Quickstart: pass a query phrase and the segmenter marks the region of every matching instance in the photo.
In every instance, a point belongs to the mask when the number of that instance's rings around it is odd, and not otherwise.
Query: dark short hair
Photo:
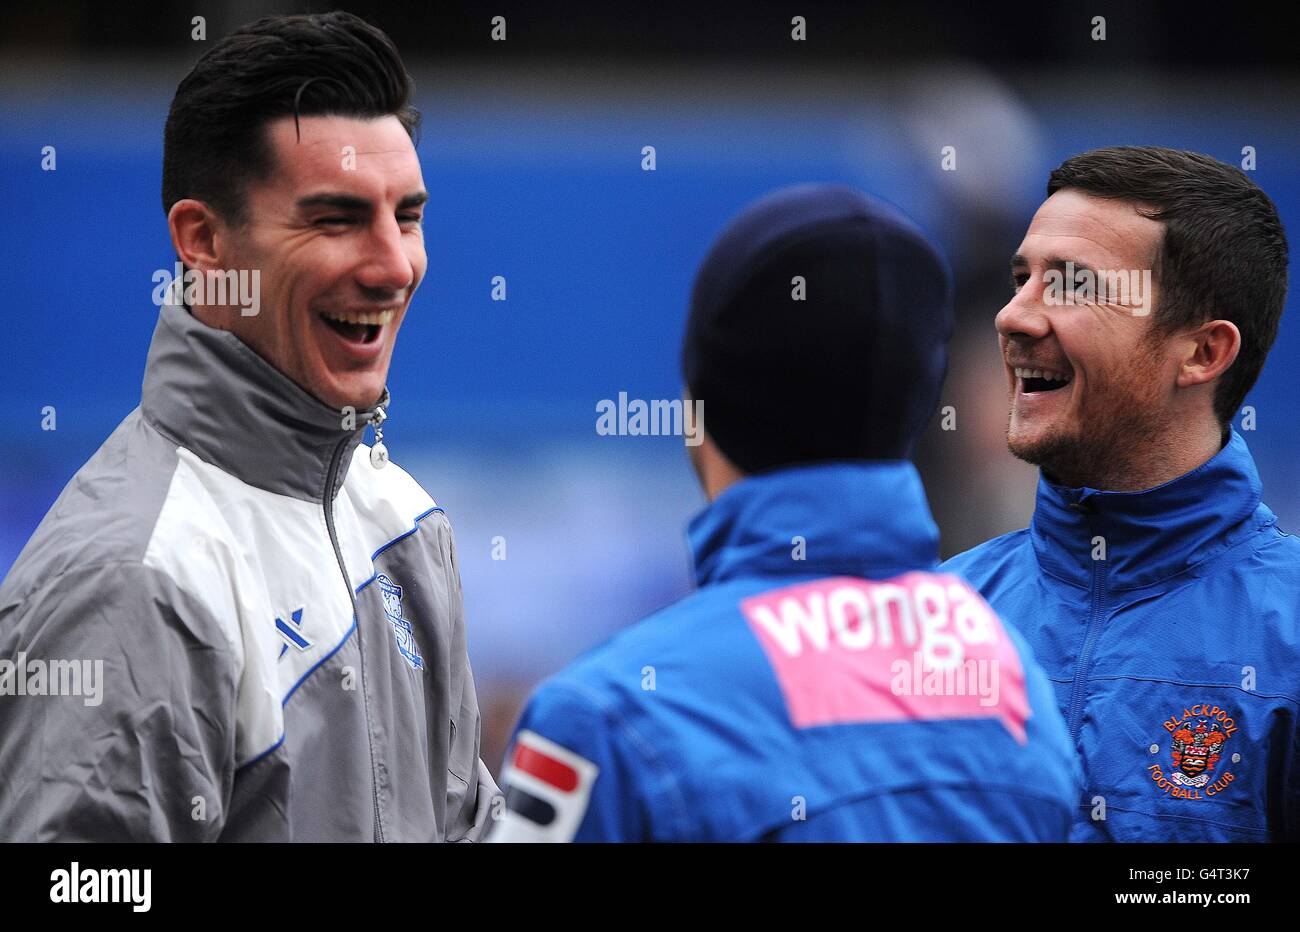
[[[318,14],[268,16],[239,28],[206,51],[177,87],[165,125],[162,182],[163,211],[168,212],[177,201],[189,197],[206,202],[235,227],[247,222],[244,197],[248,183],[266,179],[274,168],[265,129],[267,122],[285,116],[334,115],[368,119],[395,114],[413,140],[421,117],[409,102],[414,84],[387,34],[349,12],[337,11]]]
[[[1284,229],[1272,200],[1242,170],[1202,154],[1154,146],[1119,146],[1092,150],[1064,161],[1049,177],[1047,195],[1068,187],[1101,197],[1132,201],[1141,215],[1165,223],[1164,237],[1154,258],[1152,274],[1160,284],[1161,297],[1154,315],[1155,334],[1166,334],[1213,319],[1228,319],[1240,329],[1242,344],[1236,361],[1221,377],[1214,396],[1214,410],[1222,426],[1229,424],[1257,379],[1276,336],[1287,290],[1288,249]]]

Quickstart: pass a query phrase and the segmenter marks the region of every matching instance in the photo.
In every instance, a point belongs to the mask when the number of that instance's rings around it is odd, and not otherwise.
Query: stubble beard
[[[1128,368],[1115,373],[1109,380],[1089,387],[1080,404],[1079,415],[1071,426],[1058,426],[1031,440],[1015,438],[1008,417],[1007,448],[1019,459],[1040,467],[1048,480],[1065,487],[1126,490],[1143,487],[1141,476],[1151,471],[1153,460],[1161,458],[1161,438],[1168,436],[1170,415],[1157,401],[1156,353],[1145,344]]]

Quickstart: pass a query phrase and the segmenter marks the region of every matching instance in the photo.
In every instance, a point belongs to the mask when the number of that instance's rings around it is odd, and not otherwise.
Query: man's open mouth
[[[396,313],[392,309],[379,312],[348,313],[344,312],[322,312],[320,317],[345,340],[365,344],[370,343],[377,339],[383,326],[391,322]]]
[[[1014,372],[1021,383],[1021,390],[1027,394],[1054,391],[1066,386],[1072,379],[1072,374],[1050,370],[1015,367]]]

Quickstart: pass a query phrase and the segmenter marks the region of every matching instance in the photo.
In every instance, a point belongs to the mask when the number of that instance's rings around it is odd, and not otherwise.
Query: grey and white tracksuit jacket
[[[141,402],[66,486],[0,587],[0,840],[294,840],[393,841],[476,840],[485,832],[498,790],[479,757],[480,716],[467,654],[460,581],[450,523],[424,490],[395,464],[373,467],[361,435],[377,410],[356,411],[355,422],[310,396],[229,333],[208,328],[179,306],[163,306],[148,357]],[[98,697],[76,680],[102,666]]]

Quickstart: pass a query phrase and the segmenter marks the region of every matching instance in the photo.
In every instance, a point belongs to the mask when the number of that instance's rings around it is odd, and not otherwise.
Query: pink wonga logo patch
[[[837,576],[776,590],[743,600],[739,605],[774,669],[793,724],[801,728],[832,724],[977,718],[996,718],[1021,745],[1026,742],[1025,724],[1031,715],[1020,656],[995,613],[967,583],[951,575],[913,572],[884,582]]]

